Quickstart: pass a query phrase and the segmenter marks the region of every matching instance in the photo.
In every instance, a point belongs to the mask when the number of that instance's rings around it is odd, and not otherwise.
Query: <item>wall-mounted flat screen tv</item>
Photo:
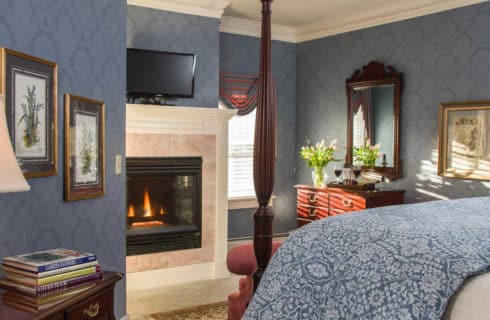
[[[196,54],[166,52],[127,48],[127,93],[134,95],[144,95],[183,98],[192,98],[194,95],[194,84],[196,57]]]

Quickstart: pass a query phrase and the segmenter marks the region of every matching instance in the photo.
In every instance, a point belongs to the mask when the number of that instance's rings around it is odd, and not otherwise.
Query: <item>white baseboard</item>
[[[126,275],[128,292],[153,289],[166,286],[177,285],[199,281],[221,279],[228,278],[230,275],[226,267],[225,261],[220,263],[207,263],[161,269],[127,273]]]
[[[129,315],[126,315],[124,316],[119,320],[130,320],[130,319]]]

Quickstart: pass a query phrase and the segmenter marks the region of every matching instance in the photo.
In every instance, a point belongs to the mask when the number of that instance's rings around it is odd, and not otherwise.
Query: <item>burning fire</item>
[[[143,207],[144,213],[143,217],[150,217],[154,216],[154,214],[151,208],[151,204],[149,195],[148,190],[149,189],[145,188],[144,199]]]
[[[133,204],[130,204],[128,210],[128,217],[135,217],[135,209]]]
[[[153,211],[151,204],[148,188],[146,188],[143,197],[143,215],[140,219],[144,221],[137,221],[131,223],[131,227],[139,228],[144,227],[152,227],[164,225],[164,222],[159,220],[152,220],[151,218],[156,216],[156,212]],[[136,218],[136,210],[134,204],[130,203],[128,208],[128,212],[127,214],[128,218]],[[167,213],[163,206],[160,207],[159,214],[163,216]]]

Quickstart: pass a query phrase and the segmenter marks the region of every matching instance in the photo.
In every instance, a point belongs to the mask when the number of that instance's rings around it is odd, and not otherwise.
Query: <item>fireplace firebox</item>
[[[197,248],[201,248],[202,174],[202,157],[186,157],[134,158],[130,157],[126,159],[127,185],[127,255],[134,255],[167,251]]]

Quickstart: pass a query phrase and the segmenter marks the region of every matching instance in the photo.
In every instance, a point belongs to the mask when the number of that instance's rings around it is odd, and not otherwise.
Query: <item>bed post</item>
[[[255,191],[259,207],[254,214],[254,252],[257,260],[258,268],[253,274],[253,287],[255,292],[271,256],[272,244],[272,228],[273,214],[268,204],[272,194],[274,182],[275,167],[276,119],[276,106],[275,95],[273,89],[271,71],[271,4],[273,0],[261,0],[262,4],[261,52],[257,104],[255,132],[253,171]]]

